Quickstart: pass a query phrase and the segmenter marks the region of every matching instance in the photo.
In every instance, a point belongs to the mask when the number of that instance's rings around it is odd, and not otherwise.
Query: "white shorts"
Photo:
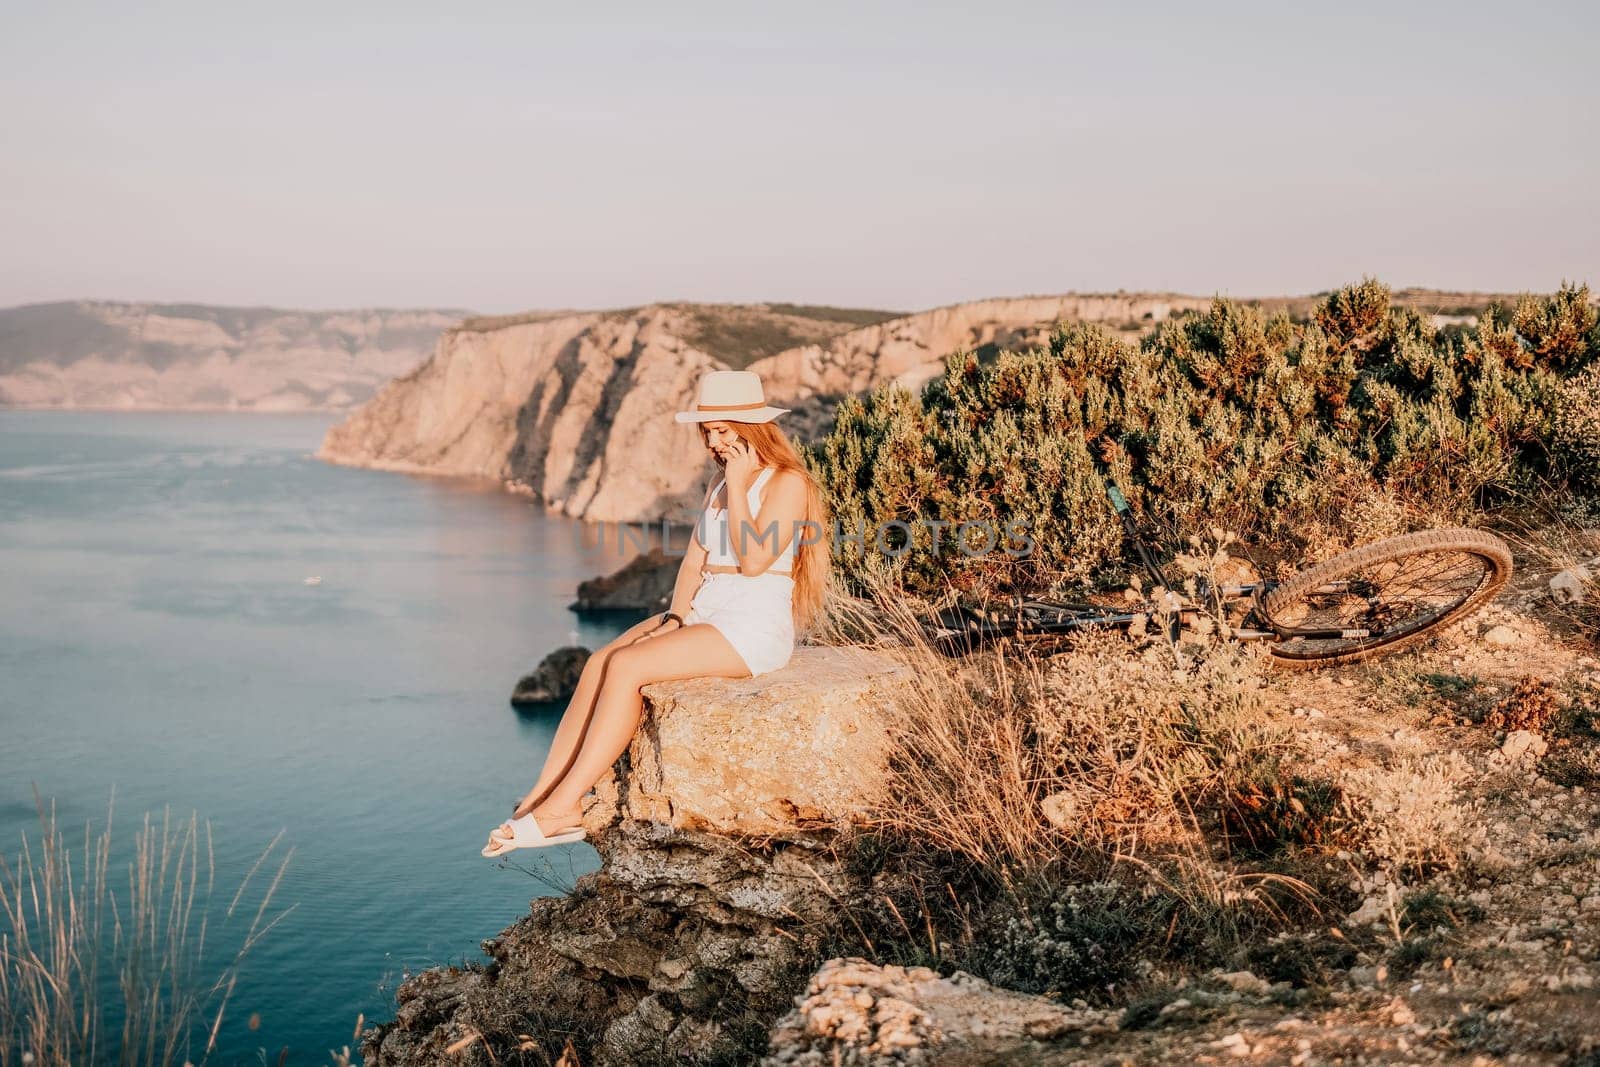
[[[729,573],[710,573],[703,577],[684,620],[685,626],[701,623],[712,625],[725,637],[743,660],[753,676],[777,670],[789,663],[795,643],[792,614],[793,579],[787,575],[767,573],[751,576]]]

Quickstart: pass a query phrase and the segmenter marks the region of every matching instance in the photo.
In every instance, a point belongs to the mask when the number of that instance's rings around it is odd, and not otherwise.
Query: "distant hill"
[[[606,311],[542,310],[495,316],[476,316],[465,319],[458,329],[470,333],[485,333],[515,326],[596,316],[626,317],[657,310],[677,313],[678,332],[682,339],[732,369],[742,369],[763,358],[798,347],[822,344],[850,330],[903,317],[906,312],[783,303],[746,304],[664,303]]]
[[[364,403],[382,384],[412,369],[430,355],[440,334],[471,313],[450,309],[317,311],[187,305],[76,301],[0,309],[0,405],[44,408],[209,409],[266,411],[343,410]]]

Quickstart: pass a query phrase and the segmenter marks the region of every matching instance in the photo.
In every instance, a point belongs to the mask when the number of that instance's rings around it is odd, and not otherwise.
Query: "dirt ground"
[[[1150,1022],[1090,1038],[1078,1052],[1042,1048],[1036,1062],[1118,1064],[1162,1062],[1561,1064],[1600,1064],[1600,755],[1591,737],[1561,737],[1557,723],[1516,734],[1493,711],[1515,716],[1517,687],[1531,680],[1534,705],[1600,708],[1600,662],[1592,644],[1563,623],[1543,588],[1548,572],[1525,566],[1495,604],[1425,649],[1358,666],[1272,675],[1273,713],[1292,723],[1318,773],[1393,785],[1394,855],[1421,858],[1391,877],[1368,857],[1351,857],[1351,889],[1362,905],[1349,915],[1329,915],[1323,943],[1350,945],[1317,995],[1249,973],[1216,974],[1177,991]],[[1420,895],[1432,911],[1403,906]]]

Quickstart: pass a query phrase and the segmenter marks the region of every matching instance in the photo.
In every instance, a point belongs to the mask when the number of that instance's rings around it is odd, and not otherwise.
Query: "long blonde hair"
[[[796,636],[802,635],[822,612],[826,596],[832,545],[831,517],[820,489],[800,455],[783,431],[772,422],[750,423],[722,420],[728,422],[739,436],[752,446],[762,467],[775,467],[775,472],[794,471],[803,479],[806,489],[805,522],[809,524],[796,531],[793,578],[794,584],[792,611]],[[709,439],[702,423],[700,429],[703,443]],[[809,544],[800,544],[801,538],[814,539]]]

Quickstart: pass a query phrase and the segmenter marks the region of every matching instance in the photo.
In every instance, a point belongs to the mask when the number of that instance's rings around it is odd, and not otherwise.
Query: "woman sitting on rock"
[[[669,611],[643,620],[589,657],[536,784],[514,811],[514,818],[493,830],[482,853],[490,858],[517,849],[581,840],[581,799],[628,747],[644,711],[640,687],[655,682],[707,676],[741,678],[777,671],[791,659],[796,633],[804,630],[821,609],[829,566],[831,533],[820,492],[794,447],[772,421],[787,410],[767,405],[759,376],[749,371],[711,371],[702,377],[695,409],[677,413],[677,422],[697,423],[704,443],[724,472],[721,480],[708,491],[696,529],[680,567]]]

